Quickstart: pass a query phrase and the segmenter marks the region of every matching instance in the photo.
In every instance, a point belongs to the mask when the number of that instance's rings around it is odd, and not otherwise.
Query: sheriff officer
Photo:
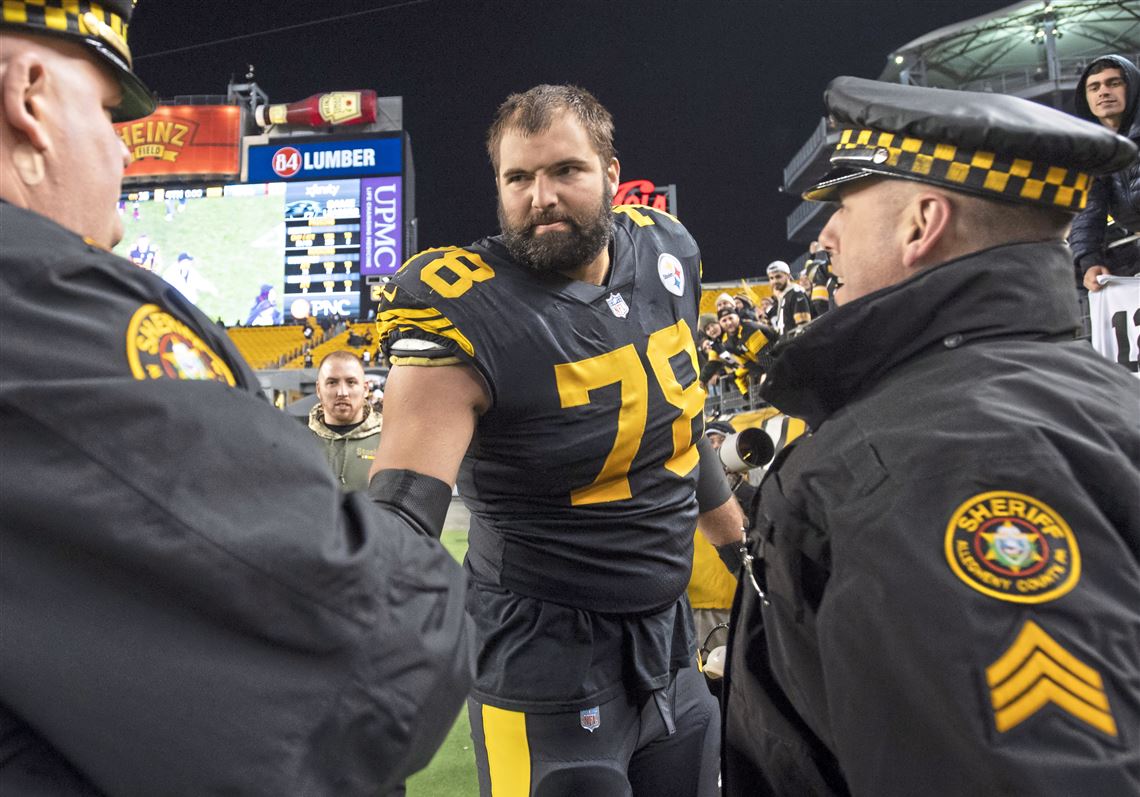
[[[842,129],[831,173],[805,196],[839,203],[818,240],[830,255],[837,307],[785,345],[761,393],[784,413],[806,419],[815,433],[784,450],[763,483],[746,550],[753,577],[742,578],[731,646],[726,724],[726,793],[799,795],[1140,794],[1140,413],[1135,378],[1074,337],[1079,321],[1065,234],[1095,175],[1121,168],[1135,157],[1135,145],[1110,131],[1022,99],[838,78],[825,94],[829,113]]]

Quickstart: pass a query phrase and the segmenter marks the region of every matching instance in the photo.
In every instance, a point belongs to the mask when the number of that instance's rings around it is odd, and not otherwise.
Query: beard
[[[592,262],[610,242],[613,235],[613,216],[610,199],[604,186],[596,206],[578,215],[564,209],[546,213],[530,214],[522,224],[515,225],[507,218],[501,200],[497,204],[503,242],[514,261],[537,272],[567,272],[576,270]],[[536,236],[535,231],[536,226],[564,222],[570,229],[563,231],[552,231]]]

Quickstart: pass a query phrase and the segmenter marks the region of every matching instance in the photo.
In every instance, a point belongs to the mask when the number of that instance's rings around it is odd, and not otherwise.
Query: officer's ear
[[[42,55],[34,50],[27,50],[17,54],[6,63],[0,76],[0,100],[3,104],[4,118],[7,125],[18,133],[17,145],[27,142],[36,152],[43,153],[51,147],[51,141],[46,124],[50,103],[48,95],[49,67]]]
[[[902,218],[904,237],[902,260],[904,267],[910,270],[916,270],[936,264],[940,249],[945,248],[954,212],[953,206],[949,198],[940,192],[931,190],[924,190],[915,193],[908,204]]]

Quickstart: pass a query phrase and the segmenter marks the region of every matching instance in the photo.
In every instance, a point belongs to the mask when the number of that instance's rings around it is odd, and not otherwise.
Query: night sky
[[[794,259],[803,249],[786,241],[785,219],[798,200],[780,193],[783,169],[823,116],[822,94],[830,79],[841,74],[878,78],[892,50],[936,29],[1005,7],[1007,3],[972,0],[823,0],[816,2],[645,0],[569,2],[462,0],[225,0],[140,0],[130,33],[136,70],[160,97],[190,94],[224,94],[229,80],[255,66],[255,80],[274,102],[294,101],[322,91],[361,88],[404,97],[404,123],[413,144],[420,248],[469,242],[497,230],[492,176],[482,140],[494,110],[507,94],[540,83],[575,83],[592,91],[613,113],[623,180],[638,178],[677,185],[679,215],[701,245],[707,282],[760,275],[770,259]]]

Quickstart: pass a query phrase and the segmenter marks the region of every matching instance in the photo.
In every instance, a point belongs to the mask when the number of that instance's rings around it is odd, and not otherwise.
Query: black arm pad
[[[718,454],[703,434],[697,445],[699,456],[699,470],[696,491],[699,512],[703,513],[720,507],[733,495]]]
[[[738,575],[743,565],[743,553],[745,549],[745,543],[742,537],[740,541],[714,546],[719,557],[729,571],[734,575]]]
[[[371,500],[390,507],[405,517],[424,534],[435,539],[440,538],[452,494],[451,488],[441,480],[408,469],[382,469],[371,478],[367,492]]]

